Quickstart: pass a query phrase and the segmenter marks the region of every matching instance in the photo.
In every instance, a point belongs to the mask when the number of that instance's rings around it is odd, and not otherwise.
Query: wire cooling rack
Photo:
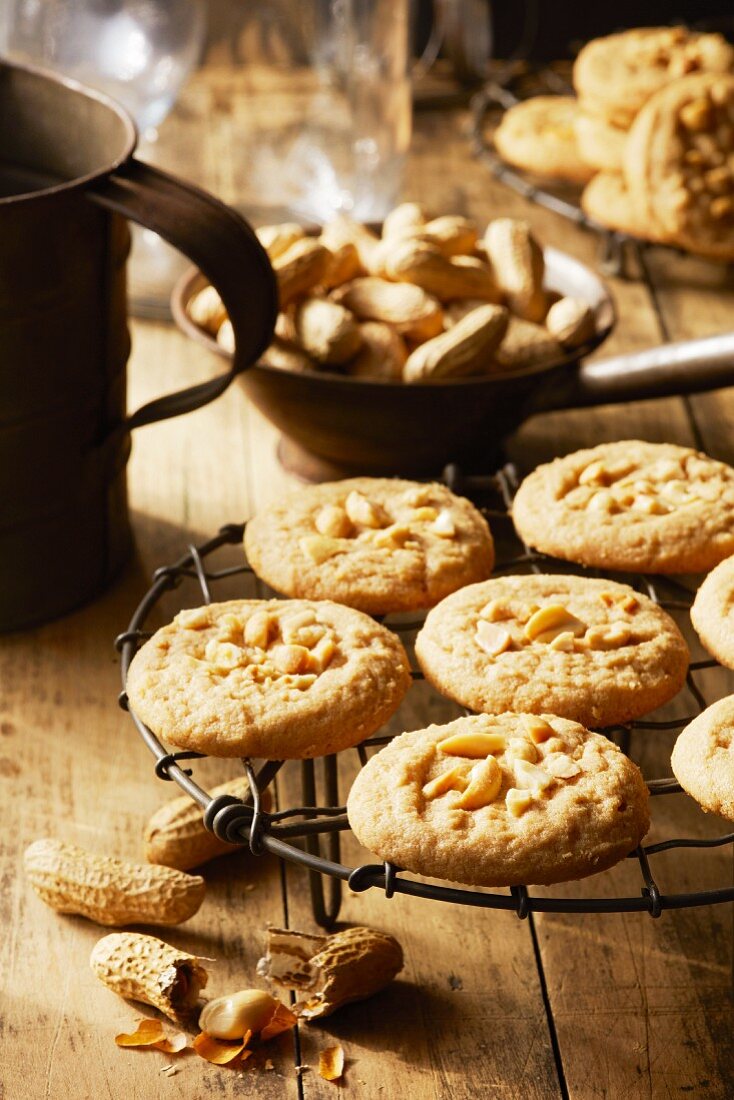
[[[474,154],[487,166],[494,177],[527,200],[539,205],[596,234],[600,240],[600,267],[605,275],[629,277],[644,269],[644,252],[653,246],[651,242],[624,232],[613,230],[587,215],[579,204],[580,188],[571,184],[541,185],[502,160],[487,135],[488,123],[492,115],[506,110],[532,95],[574,95],[573,88],[562,73],[550,68],[528,70],[527,64],[509,70],[504,77],[489,81],[472,99],[471,140]],[[675,252],[680,250],[656,243],[655,247],[666,247]]]
[[[531,912],[582,913],[644,912],[658,918],[664,910],[715,904],[734,900],[734,886],[683,893],[663,893],[655,880],[651,864],[659,853],[686,848],[707,849],[734,844],[734,832],[712,838],[678,837],[639,847],[628,857],[640,866],[640,896],[576,897],[531,894],[525,885],[501,891],[462,888],[412,877],[390,862],[349,866],[341,862],[340,833],[349,829],[345,807],[340,803],[337,754],[321,758],[321,799],[317,795],[316,760],[301,761],[301,805],[265,812],[260,794],[283,766],[283,761],[241,761],[252,792],[244,801],[228,795],[212,797],[181,763],[203,757],[199,752],[170,752],[128,707],[125,689],[128,669],[137,650],[151,634],[145,627],[149,616],[165,592],[192,581],[195,597],[184,606],[211,602],[217,585],[234,578],[255,577],[244,559],[237,565],[216,566],[217,551],[242,543],[245,524],[225,525],[216,536],[199,546],[191,545],[177,561],[154,572],[152,585],[136,609],[127,630],[115,640],[121,656],[122,690],[119,704],[128,711],[142,739],[155,758],[155,773],[161,780],[172,780],[201,807],[205,826],[224,842],[246,845],[255,856],[267,851],[308,869],[314,920],[323,927],[331,927],[339,914],[342,881],[354,892],[377,887],[389,898],[398,893],[471,906],[514,911],[521,920]],[[593,576],[602,574],[535,553],[517,539],[509,514],[519,477],[511,465],[492,476],[462,476],[457,467],[447,467],[443,479],[449,487],[478,501],[503,549],[494,574],[551,571]],[[644,719],[603,731],[628,751],[631,731],[678,731],[707,706],[697,674],[718,664],[708,659],[691,663],[685,688],[686,716],[667,720]],[[672,613],[688,611],[694,593],[672,578],[635,575],[624,579]],[[339,755],[354,753],[363,766],[372,752],[392,740],[390,736],[375,736]],[[648,780],[649,793],[657,798],[682,791],[674,777]],[[406,640],[421,622],[388,617],[387,624]],[[413,667],[415,681],[424,677]]]

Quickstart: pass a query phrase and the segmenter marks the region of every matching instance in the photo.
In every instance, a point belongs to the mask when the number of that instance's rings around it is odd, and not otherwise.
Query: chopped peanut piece
[[[506,792],[505,802],[507,810],[512,816],[519,817],[529,808],[533,801],[533,797],[530,791],[525,789],[511,788]]]
[[[237,667],[243,662],[244,652],[242,648],[229,642],[222,642],[215,638],[207,643],[204,654],[205,660],[221,670],[229,670]]]
[[[210,626],[210,616],[208,608],[205,606],[200,608],[186,609],[179,612],[175,617],[175,622],[187,629],[201,629]]]
[[[586,632],[584,640],[592,650],[607,650],[623,646],[629,643],[631,636],[631,630],[625,623],[615,622],[605,626],[590,627]]]
[[[502,783],[502,772],[494,757],[490,756],[473,766],[469,774],[469,783],[466,789],[454,805],[458,808],[469,810],[479,809],[491,803],[498,796]]]
[[[319,535],[310,535],[299,538],[299,548],[317,564],[321,564],[332,557],[347,550],[350,546],[345,540]]]
[[[397,546],[405,545],[408,540],[414,538],[415,534],[407,525],[395,523],[376,532],[373,538],[374,547],[391,549]]]
[[[424,786],[422,792],[426,799],[433,799],[450,790],[457,790],[464,791],[468,784],[468,774],[470,766],[466,764],[460,764],[449,770]]]
[[[492,599],[479,611],[479,618],[484,619],[490,622],[495,622],[510,617],[506,605],[501,601],[497,599]]]
[[[492,753],[504,751],[508,745],[505,735],[501,733],[482,733],[476,732],[467,734],[456,734],[438,743],[437,747],[439,751],[450,755],[463,756],[475,759],[483,758]]]
[[[559,633],[570,632],[575,636],[582,636],[586,629],[586,624],[583,623],[564,607],[558,603],[545,606],[533,614],[525,626],[524,633],[527,640],[547,643],[552,641]]]
[[[553,778],[543,768],[517,757],[513,762],[513,769],[518,783],[536,793],[541,793],[552,784]]]
[[[631,507],[635,510],[640,511],[650,515],[659,515],[668,514],[670,509],[657,498],[648,494],[642,493],[634,497]]]
[[[558,778],[569,779],[581,773],[581,768],[571,757],[566,754],[558,752],[547,754],[544,760],[544,766],[552,776]]]
[[[320,533],[327,536],[338,538],[348,537],[352,530],[352,525],[346,511],[335,504],[326,504],[315,517],[315,526]]]
[[[512,637],[506,629],[493,623],[480,619],[477,624],[475,639],[479,647],[490,656],[494,657],[509,649],[512,644]]]
[[[410,518],[412,522],[416,521],[423,522],[430,522],[437,519],[439,514],[436,508],[429,506],[423,506],[416,509]]]
[[[328,666],[336,651],[336,647],[333,641],[328,635],[324,635],[316,645],[310,652],[310,667],[320,673]]]
[[[380,528],[390,522],[382,506],[376,504],[354,489],[349,494],[345,503],[346,514],[353,523],[370,528]]]
[[[589,464],[581,473],[578,478],[579,484],[584,485],[591,483],[602,484],[607,484],[608,469],[602,461],[598,460]]]
[[[443,508],[439,513],[435,521],[432,523],[430,528],[431,532],[441,537],[450,538],[454,537],[456,533],[456,529],[453,517],[449,509]]]
[[[538,759],[538,752],[534,744],[527,739],[518,737],[510,739],[508,747],[508,755],[516,759],[523,759],[531,763],[536,763]]]
[[[542,718],[534,715],[522,715],[522,722],[534,743],[538,744],[546,741],[555,735],[555,731],[551,725]]]
[[[306,647],[298,645],[287,645],[283,644],[274,646],[268,654],[276,668],[280,671],[287,674],[296,674],[309,672],[311,653]]]
[[[254,613],[247,621],[244,628],[244,640],[246,645],[266,649],[267,647],[270,633],[271,623],[269,614],[265,611],[261,610]]]
[[[549,648],[557,651],[568,652],[574,652],[575,635],[570,631],[564,631],[554,637],[549,644]]]

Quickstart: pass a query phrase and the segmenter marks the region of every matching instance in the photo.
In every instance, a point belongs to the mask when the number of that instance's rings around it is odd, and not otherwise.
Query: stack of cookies
[[[246,525],[245,550],[254,571],[287,599],[238,600],[182,611],[143,645],[131,665],[127,687],[130,706],[163,741],[214,755],[304,759],[358,745],[394,714],[410,684],[409,661],[397,636],[376,619],[397,612],[428,610],[414,650],[424,676],[440,693],[475,713],[452,723],[401,734],[365,765],[349,793],[347,811],[354,834],[382,859],[419,874],[482,886],[546,884],[582,877],[611,866],[639,846],[649,827],[648,791],[638,768],[600,731],[631,722],[671,700],[686,682],[689,650],[674,620],[653,600],[621,582],[560,573],[491,577],[495,551],[487,521],[473,505],[439,484],[360,478],[300,489],[263,510]],[[734,607],[734,571],[726,557],[734,553],[734,469],[684,447],[628,441],[578,452],[539,468],[525,480],[516,497],[513,519],[527,545],[573,562],[614,570],[666,573],[715,569],[696,600],[693,620],[710,649],[734,665],[734,630],[720,609]],[[723,745],[723,709],[685,730],[673,761],[682,782],[704,805],[734,807],[734,751],[729,772],[719,769],[715,796],[705,797],[711,741],[726,748],[734,739],[734,710]]]
[[[734,258],[734,49],[719,34],[699,34],[678,26],[632,30],[594,40],[582,49],[574,66],[573,79],[577,97],[538,97],[509,110],[495,134],[496,147],[507,161],[542,175],[586,183],[581,202],[586,214],[609,228],[726,261]]]

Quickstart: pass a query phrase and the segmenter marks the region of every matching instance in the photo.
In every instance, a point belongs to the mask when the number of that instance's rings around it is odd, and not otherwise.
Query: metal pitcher
[[[247,222],[212,196],[133,159],[137,133],[130,117],[113,101],[70,80],[24,66],[0,62],[0,578],[0,631],[41,622],[74,608],[98,594],[121,568],[131,547],[125,473],[133,428],[195,409],[222,393],[239,372],[256,360],[269,343],[277,311],[276,282],[265,253]],[[126,315],[125,263],[129,245],[127,218],[156,231],[192,259],[219,290],[234,327],[237,351],[229,371],[189,389],[158,398],[131,415],[125,413],[126,365],[130,347]]]

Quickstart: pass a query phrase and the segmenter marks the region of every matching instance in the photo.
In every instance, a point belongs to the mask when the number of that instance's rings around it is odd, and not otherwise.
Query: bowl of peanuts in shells
[[[534,411],[576,404],[577,368],[581,359],[604,341],[615,323],[614,303],[604,281],[583,264],[557,249],[543,248],[525,220],[497,216],[484,228],[472,219],[457,215],[432,216],[421,204],[406,202],[394,209],[377,229],[341,216],[317,231],[291,222],[255,230],[276,274],[280,307],[272,342],[257,363],[239,375],[252,401],[283,433],[279,455],[285,466],[312,479],[359,473],[434,474],[452,460],[487,469],[503,439]],[[233,332],[221,299],[202,273],[193,268],[180,280],[172,296],[173,317],[184,333],[222,357],[233,356]]]

